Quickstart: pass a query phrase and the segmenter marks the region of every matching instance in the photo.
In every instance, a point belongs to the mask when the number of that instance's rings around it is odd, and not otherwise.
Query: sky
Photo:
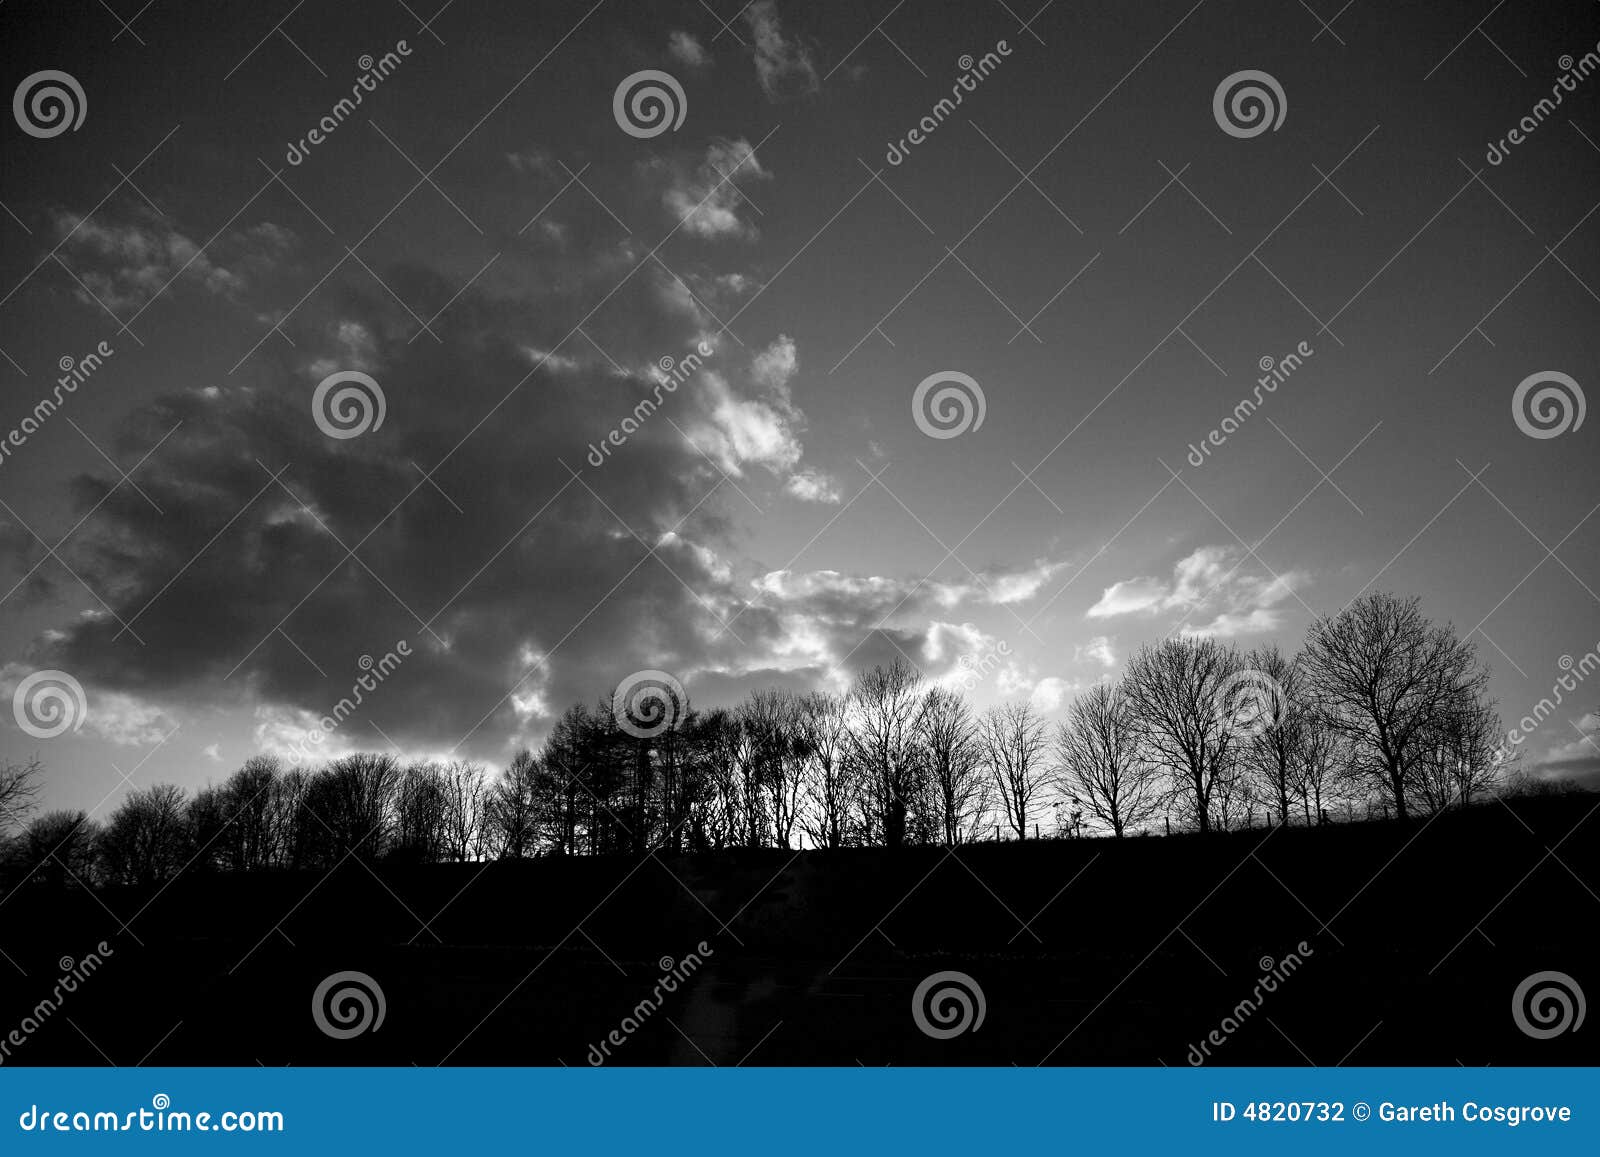
[[[1544,775],[1600,776],[1600,678],[1579,680],[1600,641],[1600,419],[1579,422],[1600,348],[1600,78],[1567,71],[1600,41],[1595,6],[1158,2],[595,3],[378,2],[198,11],[163,1],[63,8],[15,0],[0,10],[13,94],[73,81],[67,125],[18,98],[0,139],[0,689],[13,708],[58,671],[84,692],[59,736],[0,712],[0,759],[43,761],[46,805],[109,809],[131,787],[215,782],[257,751],[293,753],[365,675],[361,706],[311,750],[381,750],[502,765],[572,702],[599,700],[635,671],[666,671],[700,707],[734,702],[756,686],[843,688],[860,669],[901,656],[980,705],[1027,698],[1052,718],[1146,643],[1181,634],[1296,649],[1310,621],[1373,589],[1412,595],[1481,648],[1507,727],[1560,694],[1524,741],[1524,763]],[[1269,115],[1228,102],[1237,84],[1267,94]]]

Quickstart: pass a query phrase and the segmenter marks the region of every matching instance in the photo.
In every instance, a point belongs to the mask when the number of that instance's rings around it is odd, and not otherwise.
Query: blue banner
[[[719,1072],[678,1069],[151,1069],[0,1069],[0,1153],[94,1149],[148,1151],[190,1145],[292,1148],[295,1153],[452,1152],[464,1146],[514,1146],[514,1152],[692,1153],[697,1155],[905,1153],[971,1155],[1018,1147],[1044,1152],[1143,1152],[1174,1144],[1249,1153],[1398,1152],[1445,1144],[1455,1152],[1600,1153],[1600,1069],[744,1069]]]

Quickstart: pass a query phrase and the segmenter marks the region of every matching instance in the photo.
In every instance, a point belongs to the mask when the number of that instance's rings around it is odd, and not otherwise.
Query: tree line
[[[1268,646],[1245,652],[1213,638],[1180,637],[1145,646],[1131,657],[1120,680],[1097,683],[1078,696],[1054,727],[1026,700],[975,712],[957,690],[925,680],[904,660],[863,672],[846,693],[759,690],[736,707],[697,710],[669,701],[649,728],[626,718],[621,704],[575,705],[559,717],[541,748],[521,750],[497,773],[467,761],[407,763],[389,754],[353,753],[310,768],[263,754],[194,796],[168,784],[136,789],[102,822],[78,810],[31,815],[38,763],[0,771],[0,864],[8,877],[66,884],[151,884],[190,870],[224,872],[330,868],[350,856],[393,864],[735,848],[952,845],[981,840],[1226,830],[1261,824],[1314,824],[1381,813],[1401,819],[1472,803],[1508,786],[1499,719],[1484,694],[1488,673],[1472,645],[1423,615],[1417,600],[1377,593],[1313,624],[1296,655]]]

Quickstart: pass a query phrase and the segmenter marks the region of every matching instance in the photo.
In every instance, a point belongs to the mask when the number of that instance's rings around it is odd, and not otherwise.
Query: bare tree
[[[934,800],[934,810],[944,845],[951,846],[970,840],[987,809],[988,795],[978,731],[968,706],[958,692],[934,686],[925,694],[921,715],[930,787]]]
[[[1408,818],[1407,779],[1428,735],[1442,726],[1452,712],[1466,710],[1479,699],[1488,677],[1472,646],[1458,638],[1450,625],[1435,625],[1422,614],[1417,600],[1376,592],[1361,596],[1337,615],[1317,621],[1310,630],[1304,658],[1310,685],[1330,724],[1348,736],[1395,806],[1398,819]]]
[[[863,819],[868,831],[880,837],[885,847],[898,848],[906,843],[909,814],[918,797],[923,772],[918,732],[923,704],[920,676],[903,660],[897,657],[888,667],[876,666],[858,678],[853,694],[857,710],[856,726],[851,730],[852,753],[863,773]]]
[[[0,765],[0,835],[11,829],[23,827],[39,788],[38,778],[41,764],[36,756],[19,764],[8,761]]]
[[[188,862],[189,845],[184,792],[174,785],[164,784],[133,791],[112,814],[99,841],[100,860],[107,880],[111,883],[145,885],[163,882],[174,877]]]
[[[402,774],[398,761],[390,754],[357,753],[343,757],[311,777],[302,796],[296,822],[306,846],[309,861],[325,866],[337,863],[348,854],[367,859],[379,858],[388,844],[394,822],[395,798]]]
[[[1495,757],[1500,738],[1500,721],[1497,713],[1487,704],[1472,702],[1458,705],[1429,727],[1419,744],[1419,753],[1413,764],[1411,780],[1417,796],[1430,812],[1453,806],[1470,807],[1475,797],[1488,795],[1502,776]]]
[[[1267,800],[1276,804],[1279,824],[1288,825],[1290,801],[1299,770],[1299,752],[1306,729],[1306,705],[1303,700],[1303,680],[1297,658],[1286,658],[1275,645],[1256,649],[1244,659],[1245,672],[1233,690],[1250,701],[1243,706],[1247,735],[1241,745],[1241,757]]]
[[[518,751],[503,774],[488,791],[484,805],[484,827],[488,854],[498,858],[520,859],[532,855],[538,844],[537,778],[538,770],[536,759],[530,750],[524,748]]]
[[[1120,688],[1101,682],[1075,700],[1056,734],[1057,779],[1074,805],[1111,829],[1117,838],[1153,818],[1161,809],[1164,800],[1157,769],[1141,754],[1139,735],[1129,699]]]
[[[80,809],[45,812],[33,819],[24,830],[19,841],[25,878],[47,885],[59,887],[74,885],[89,886],[94,880],[100,825]]]
[[[980,733],[984,760],[990,771],[1002,813],[1018,839],[1024,839],[1035,808],[1047,785],[1043,755],[1046,747],[1045,723],[1026,701],[993,707],[981,718]]]
[[[446,858],[459,863],[478,858],[483,850],[480,839],[486,783],[482,769],[470,762],[456,761],[446,764],[440,773],[443,801],[442,849]]]
[[[1173,776],[1177,797],[1186,802],[1201,832],[1211,830],[1213,798],[1220,781],[1231,775],[1236,761],[1237,725],[1223,705],[1229,682],[1239,668],[1237,653],[1212,639],[1175,639],[1142,648],[1129,663],[1124,683],[1145,752]]]
[[[1300,799],[1307,825],[1323,822],[1325,807],[1343,787],[1350,773],[1347,742],[1339,732],[1323,723],[1318,712],[1308,716],[1296,758],[1295,790]]]
[[[828,692],[814,692],[801,698],[799,705],[799,724],[808,759],[804,780],[804,797],[799,820],[801,829],[815,847],[836,848],[845,846],[849,832],[849,818],[856,806],[857,794],[853,763],[847,757],[850,705],[848,698]]]
[[[790,848],[799,816],[808,754],[800,699],[789,690],[773,689],[754,692],[746,705],[746,724],[752,731],[751,741],[756,751],[757,783],[765,829],[769,830],[777,847]]]

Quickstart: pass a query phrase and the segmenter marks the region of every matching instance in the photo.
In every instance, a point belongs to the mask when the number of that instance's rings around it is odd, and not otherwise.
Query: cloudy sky
[[[68,672],[86,691],[82,727],[45,740],[0,717],[0,758],[45,760],[50,805],[113,804],[130,782],[206,783],[259,749],[288,750],[386,653],[411,652],[322,749],[388,748],[501,763],[572,701],[604,695],[631,671],[666,669],[706,706],[762,685],[843,686],[854,670],[901,655],[985,703],[1028,696],[1051,714],[1146,642],[1181,632],[1296,647],[1308,622],[1372,588],[1415,594],[1484,649],[1507,724],[1529,712],[1600,639],[1600,418],[1551,435],[1513,408],[1519,382],[1553,371],[1569,407],[1600,377],[1600,77],[1558,81],[1600,38],[1593,4],[1495,7],[1162,0],[1154,2],[623,3],[364,2],[198,11],[171,3],[62,6],[14,0],[0,10],[12,91],[47,69],[70,75],[84,94],[77,129],[24,131],[28,102],[0,129],[0,591],[0,691],[42,670]],[[1600,677],[1535,729],[1528,750],[1551,771],[1594,774]],[[1218,85],[1247,69],[1273,78],[1282,123],[1225,129]],[[384,407],[356,437],[332,437],[323,380],[368,374]],[[616,94],[644,69],[672,78],[670,127]],[[1561,101],[1491,162],[1487,153],[1555,90]],[[72,390],[55,383],[103,343],[112,352]],[[1264,359],[1293,369],[1259,388]]]

